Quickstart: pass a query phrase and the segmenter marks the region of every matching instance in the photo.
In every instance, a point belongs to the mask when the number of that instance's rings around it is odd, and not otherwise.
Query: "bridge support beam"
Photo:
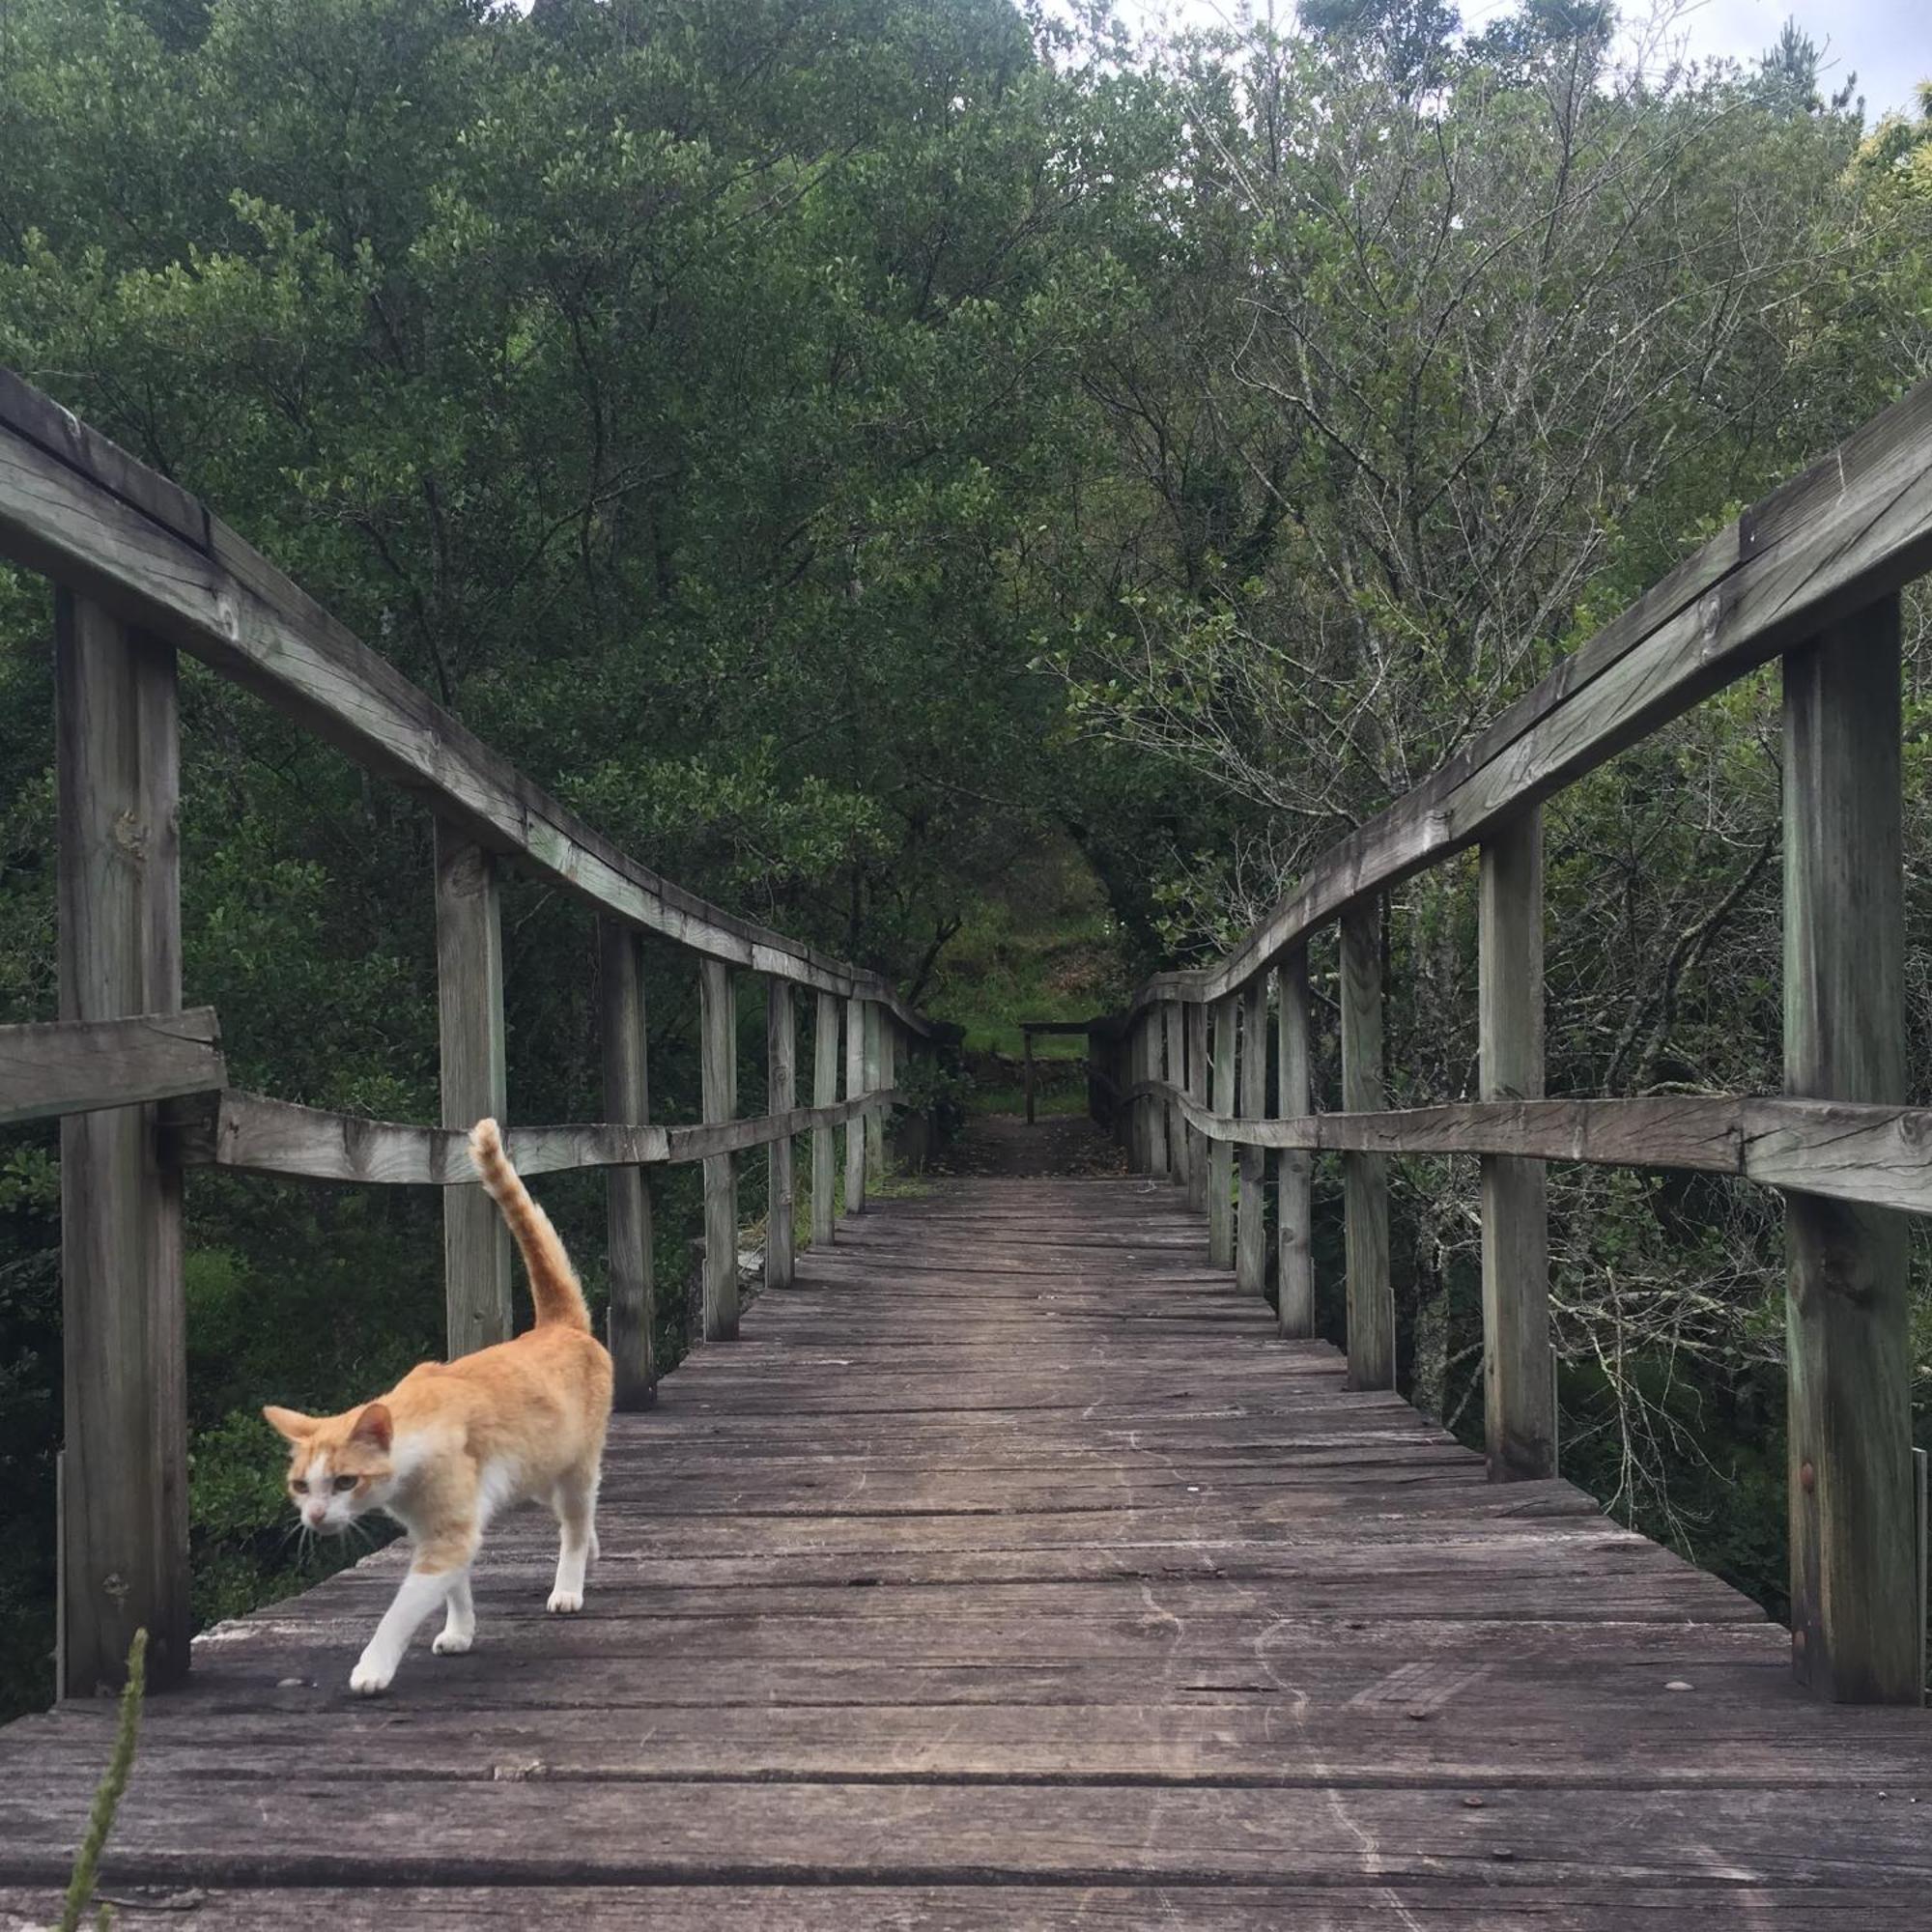
[[[845,1001],[845,1097],[854,1099],[867,1091],[866,1042],[866,1001],[855,996]],[[863,1212],[866,1202],[867,1157],[865,1121],[856,1115],[847,1122],[845,1131],[845,1189],[844,1213],[849,1216]]]
[[[1158,1007],[1165,1062],[1165,1080],[1177,1090],[1185,1087],[1185,1058],[1182,1008],[1178,1001],[1162,1001]],[[1179,1105],[1171,1100],[1165,1103],[1172,1180],[1184,1188],[1188,1185],[1192,1163],[1196,1155],[1195,1137],[1186,1125]]]
[[[1395,1385],[1395,1330],[1391,1273],[1386,1155],[1369,1151],[1343,1154],[1347,1264],[1348,1384],[1351,1389],[1387,1389]],[[1346,911],[1341,920],[1341,1022],[1342,1097],[1344,1112],[1378,1112],[1385,1104],[1380,899],[1375,896]]]
[[[1150,1095],[1143,1105],[1148,1134],[1149,1173],[1157,1178],[1167,1178],[1171,1172],[1172,1155],[1167,1102],[1161,1097]],[[1143,1079],[1158,1082],[1165,1078],[1164,1027],[1159,1006],[1149,1006],[1137,1022],[1143,1045]]]
[[[1549,1314],[1547,1171],[1543,1161],[1489,1154],[1480,1158],[1486,1438],[1491,1480],[1548,1478],[1556,1474],[1556,1424]],[[1481,848],[1479,900],[1479,994],[1480,1094],[1483,1099],[1541,1099],[1544,1094],[1544,980],[1543,835],[1541,810],[1533,807],[1493,833]]]
[[[813,1105],[821,1108],[836,1104],[838,1097],[839,1042],[839,1003],[836,995],[820,990],[815,997],[813,1042],[814,1082]],[[834,1240],[836,1172],[834,1128],[819,1125],[811,1130],[811,1237],[814,1244],[829,1244]]]
[[[788,1134],[769,1144],[767,1151],[768,1175],[764,1276],[767,1289],[782,1289],[792,1285],[795,1250],[793,1144]],[[796,1104],[797,1026],[791,983],[774,978],[767,984],[767,1093],[765,1112],[775,1114],[790,1111]]]
[[[1217,1139],[1210,1142],[1208,1159],[1208,1202],[1210,1264],[1218,1268],[1235,1267],[1234,1181],[1234,1149],[1231,1143]],[[1210,1009],[1211,1041],[1212,1112],[1231,1117],[1236,1108],[1236,1062],[1237,998],[1232,994],[1215,1001]]]
[[[436,904],[441,1120],[445,1127],[467,1130],[482,1118],[503,1119],[507,1104],[499,890],[495,856],[448,822],[438,818],[435,829]],[[443,1200],[446,1344],[451,1358],[507,1340],[513,1332],[510,1238],[496,1206],[479,1183],[446,1188]]]
[[[1185,1050],[1185,1088],[1190,1099],[1198,1108],[1207,1108],[1209,1089],[1208,1070],[1208,1009],[1198,1000],[1187,1003],[1184,1013]],[[1185,1179],[1185,1198],[1187,1207],[1196,1212],[1205,1211],[1212,1149],[1204,1136],[1190,1129],[1192,1140],[1189,1167]]]
[[[148,1682],[156,1688],[179,1684],[188,1671],[189,1631],[185,1357],[180,1173],[156,1163],[154,1105],[143,1104],[69,1116],[61,1121],[62,1275],[65,1373],[65,1443],[60,1464],[58,1679],[63,1695],[87,1696],[119,1689],[134,1631],[149,1631]],[[181,1009],[178,800],[179,750],[176,652],[63,588],[55,601],[60,1018],[86,1021]]]
[[[645,1410],[656,1401],[653,1206],[649,1181],[641,1167],[613,1168],[606,1179],[610,1293],[607,1339],[614,1369],[613,1406],[621,1411]],[[614,1122],[649,1122],[646,1009],[640,932],[608,918],[600,922],[600,980],[605,1119]]]
[[[1277,1310],[1279,1333],[1288,1338],[1310,1338],[1316,1331],[1311,1225],[1313,1155],[1304,1150],[1281,1150],[1277,1155]],[[1278,1114],[1286,1120],[1307,1116],[1312,1108],[1308,958],[1305,948],[1296,948],[1283,958],[1276,972],[1278,1013],[1277,1056]]]
[[[1786,1195],[1789,1481],[1793,1662],[1797,1677],[1823,1696],[1846,1702],[1918,1703],[1922,1690],[1910,1409],[1906,1227],[1897,1211],[1792,1192]],[[1792,1096],[1897,1104],[1905,1099],[1900,604],[1896,592],[1784,658],[1784,1089]]]
[[[879,1002],[868,1000],[864,1003],[864,1092],[869,1094],[883,1090],[886,1048],[882,1011]],[[883,1179],[885,1168],[884,1118],[879,1111],[868,1110],[865,1117],[866,1173],[868,1192]]]
[[[1264,1150],[1245,1145],[1238,1150],[1238,1196],[1236,1264],[1237,1287],[1258,1297],[1265,1293]],[[1238,995],[1240,1017],[1239,1066],[1239,1113],[1245,1118],[1258,1120],[1265,1115],[1268,1051],[1268,974],[1258,972]]]
[[[735,1156],[725,1151],[703,1160],[704,1241],[703,1289],[703,1340],[736,1340],[739,1327],[737,1258],[738,1223]],[[700,962],[700,1067],[703,1121],[709,1125],[734,1120],[737,1110],[735,985],[731,969],[722,961],[704,957]]]

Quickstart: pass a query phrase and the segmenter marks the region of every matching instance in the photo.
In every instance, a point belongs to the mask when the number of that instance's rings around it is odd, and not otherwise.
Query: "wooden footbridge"
[[[1089,1034],[1094,1099],[1130,1150],[1128,1179],[941,1180],[916,1201],[872,1199],[903,1061],[930,1032],[878,979],[712,907],[636,864],[479,743],[191,499],[21,384],[0,381],[0,551],[56,583],[62,1020],[0,1030],[0,1122],[61,1117],[66,1333],[60,1709],[0,1735],[0,1921],[46,1922],[106,1751],[108,1689],[136,1628],[151,1632],[157,1695],[105,1871],[129,1925],[1161,1926],[1479,1928],[1932,1925],[1932,1737],[1923,1715],[1923,1459],[1912,1447],[1904,1213],[1932,1211],[1932,1114],[1906,1106],[1899,587],[1932,561],[1932,389],[1918,391],[1709,544],[1307,877],[1299,892],[1215,966],[1158,978]],[[412,1654],[388,1700],[352,1701],[346,1671],[404,1556],[388,1550],[294,1602],[188,1642],[181,1201],[197,1166],[443,1190],[451,1350],[508,1331],[508,1247],[452,1130],[507,1104],[497,876],[527,868],[598,909],[607,1120],[511,1130],[524,1170],[609,1169],[610,1332],[620,1386],[589,1606],[579,1620],[542,1615],[548,1526],[513,1519],[486,1546],[471,1656]],[[185,649],[422,800],[434,816],[443,1126],[364,1122],[230,1091],[211,1012],[183,1008],[177,862],[176,654]],[[1602,1515],[1556,1475],[1543,1162],[1684,1167],[1779,1188],[1787,1199],[1793,1630]],[[1779,656],[1785,684],[1786,1094],[1544,1098],[1540,801],[1723,685]],[[1385,1163],[1445,1151],[1481,1157],[1488,1455],[1462,1449],[1396,1395]],[[1435,1108],[1383,1106],[1381,908],[1408,876],[1480,848],[1482,1091]],[[705,1163],[704,1348],[668,1378],[656,1372],[650,1175],[686,1159]],[[654,1124],[645,1072],[644,934],[695,954],[702,998],[703,1122]],[[1347,1351],[1315,1340],[1309,1163],[1339,1153],[1347,1207]],[[1313,1093],[1310,941],[1340,924],[1341,1110]],[[736,1163],[757,1148],[770,1165],[764,1294],[739,1321]],[[735,1004],[746,974],[765,983],[765,1110],[739,1116]],[[802,1017],[813,1094],[798,1101]]]
[[[582,1619],[546,1618],[554,1530],[531,1512],[491,1539],[477,1575],[478,1648],[440,1660],[420,1641],[384,1701],[352,1697],[344,1679],[401,1566],[392,1549],[299,1599],[204,1637],[185,1689],[154,1700],[108,1890],[150,1906],[128,1928],[577,1924],[695,1928],[1362,1927],[1887,1927],[1932,1924],[1932,1743],[1922,1712],[1823,1706],[1791,1684],[1785,1635],[1737,1594],[1612,1522],[1560,1480],[1490,1485],[1482,1463],[1389,1392],[1351,1391],[1335,1350],[1279,1337],[1267,1307],[1205,1264],[1204,1225],[1169,1186],[1141,1179],[941,1182],[926,1199],[878,1205],[748,1310],[738,1344],[703,1350],[665,1380],[657,1408],[615,1421],[598,1565]],[[65,1869],[112,1730],[111,1706],[81,1699],[0,1736],[0,1881],[51,1881]],[[0,1893],[29,1923],[44,1902]]]

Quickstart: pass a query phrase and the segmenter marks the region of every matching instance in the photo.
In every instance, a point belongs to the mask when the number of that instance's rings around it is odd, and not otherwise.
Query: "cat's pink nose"
[[[312,1525],[320,1526],[327,1518],[327,1505],[310,1505],[304,1509],[303,1514],[306,1520]]]

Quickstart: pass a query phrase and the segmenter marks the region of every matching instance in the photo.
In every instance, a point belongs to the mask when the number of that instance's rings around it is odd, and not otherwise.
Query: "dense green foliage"
[[[1802,36],[1748,73],[1620,75],[1605,12],[1527,5],[1465,41],[1440,5],[1325,0],[1306,32],[1132,45],[1102,14],[1066,25],[1002,0],[14,0],[0,17],[0,357],[216,506],[371,643],[637,856],[714,897],[863,961],[1002,1037],[1037,994],[1072,1009],[1226,939],[1331,838],[1406,786],[1700,534],[1923,374],[1932,329],[1932,121],[1863,134],[1855,110],[1820,100]],[[393,1119],[435,1110],[434,969],[425,814],[194,667],[185,677],[185,905],[189,996],[218,1006],[237,1084]],[[1735,692],[1575,794],[1551,824],[1553,1091],[1776,1084],[1776,738],[1763,689]],[[1779,1576],[1777,1230],[1771,1207],[1716,1189],[1606,1175],[1558,1193],[1573,1470],[1775,1601]],[[440,1303],[433,1201],[200,1179],[189,1193],[194,1534],[204,1614],[249,1603],[284,1575],[273,1462],[256,1405],[346,1403],[436,1345]],[[0,1704],[45,1685],[59,1372],[55,1136],[0,1142]],[[43,584],[0,573],[0,1021],[54,1012],[48,606]],[[582,911],[526,883],[505,904],[513,1106],[526,1120],[598,1115],[591,931]],[[1389,921],[1404,986],[1390,1045],[1404,1094],[1460,1094],[1472,1082],[1472,915],[1464,877],[1406,888]],[[1406,1169],[1399,1238],[1405,1360],[1418,1392],[1464,1420],[1471,1374],[1470,1177]],[[652,961],[653,1091],[667,1119],[693,1112],[693,972],[668,952]],[[1011,913],[1067,851],[1090,874],[1057,946]],[[596,1281],[598,1189],[549,1191]],[[667,1283],[694,1217],[684,1176],[660,1202]],[[1925,957],[1927,818],[1913,784],[1914,942]],[[1922,774],[1926,653],[1914,628],[1910,759]],[[1914,973],[1916,1066],[1926,1066],[1932,993]],[[683,1346],[681,1297],[667,1290],[665,1348]],[[748,1014],[743,1090],[762,1086]]]

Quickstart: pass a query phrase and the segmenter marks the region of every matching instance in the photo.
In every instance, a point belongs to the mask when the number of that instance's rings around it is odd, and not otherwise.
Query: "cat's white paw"
[[[472,1647],[473,1634],[453,1632],[445,1630],[436,1636],[432,1644],[433,1654],[440,1656],[451,1656],[467,1654]]]
[[[582,1608],[583,1597],[582,1590],[572,1591],[558,1588],[554,1590],[548,1600],[547,1607],[550,1612],[555,1614],[575,1614]]]
[[[373,1662],[365,1656],[353,1670],[349,1682],[351,1690],[359,1695],[370,1696],[382,1693],[389,1687],[394,1675],[393,1666],[384,1667],[380,1662]]]

